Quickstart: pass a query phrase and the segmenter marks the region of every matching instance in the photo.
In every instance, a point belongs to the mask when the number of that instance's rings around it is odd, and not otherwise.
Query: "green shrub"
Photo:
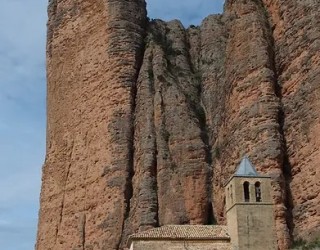
[[[291,249],[300,250],[309,250],[320,249],[320,238],[316,240],[311,242],[308,242],[302,239],[297,239],[297,240],[293,242]]]

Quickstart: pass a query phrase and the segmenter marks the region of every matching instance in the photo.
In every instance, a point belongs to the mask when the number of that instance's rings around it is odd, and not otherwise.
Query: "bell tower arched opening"
[[[260,182],[256,182],[255,185],[255,194],[256,202],[262,202],[261,189],[261,184]]]
[[[246,202],[250,202],[250,194],[249,185],[250,187],[249,181],[248,183],[247,181],[243,183],[244,200]]]

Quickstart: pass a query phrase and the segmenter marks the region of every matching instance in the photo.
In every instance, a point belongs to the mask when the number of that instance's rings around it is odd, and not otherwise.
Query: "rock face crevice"
[[[316,180],[319,176],[316,165],[319,160],[318,143],[314,140],[318,140],[318,124],[315,112],[319,106],[319,102],[315,98],[319,92],[318,84],[319,80],[319,71],[317,70],[319,63],[319,41],[319,19],[317,18],[319,7],[319,3],[312,1],[298,1],[294,2],[278,1],[271,1],[265,0],[264,3],[270,15],[270,19],[273,26],[273,36],[275,41],[276,55],[276,66],[279,73],[279,84],[281,87],[282,101],[284,109],[284,135],[287,145],[287,154],[291,169],[289,176],[291,175],[290,188],[292,197],[290,203],[292,204],[293,232],[293,237],[315,238],[319,231],[319,212],[316,205],[319,187],[316,183]]]
[[[44,166],[37,242],[36,249],[124,249],[129,234],[168,224],[198,224],[225,223],[224,185],[235,169],[243,155],[247,153],[259,172],[272,176],[275,222],[279,249],[288,249],[291,241],[300,238],[311,240],[319,235],[320,212],[318,204],[320,189],[318,182],[320,175],[318,168],[320,141],[319,109],[320,27],[318,15],[320,4],[314,1],[254,0],[226,0],[223,14],[207,16],[199,26],[184,27],[179,21],[148,20],[145,1],[141,0],[115,0],[95,1],[51,0],[48,6],[47,56],[48,102],[47,152]]]
[[[159,21],[150,22],[149,34],[146,39],[146,49],[145,56],[147,65],[140,72],[142,81],[137,84],[149,91],[151,101],[144,108],[144,113],[152,113],[154,123],[151,123],[155,130],[157,147],[156,149],[157,173],[158,209],[159,225],[171,223],[181,224],[188,223],[194,223],[198,220],[204,224],[207,219],[207,198],[208,194],[207,187],[209,166],[204,167],[206,155],[205,146],[202,139],[202,133],[197,112],[201,112],[199,87],[200,83],[198,79],[188,77],[191,69],[188,45],[186,41],[186,32],[181,23],[177,21],[166,23]],[[185,181],[190,181],[194,186],[196,182],[201,182],[201,193],[194,190],[184,190],[189,184]],[[149,99],[139,98],[142,104]],[[143,124],[148,125],[150,121],[144,120]],[[143,79],[152,80],[144,84]],[[171,191],[177,188],[178,192]],[[151,89],[147,86],[151,84]],[[185,175],[185,179],[180,176]],[[185,147],[184,143],[188,143]],[[198,155],[195,151],[199,151]]]
[[[292,201],[292,196],[290,186],[292,179],[292,175],[291,170],[292,168],[288,154],[288,146],[285,135],[284,129],[286,117],[285,116],[285,106],[283,102],[282,85],[281,87],[279,76],[282,73],[279,73],[279,68],[277,62],[276,42],[273,35],[273,27],[271,17],[267,9],[262,0],[260,0],[259,4],[263,9],[266,19],[268,19],[267,27],[269,32],[268,35],[270,42],[269,56],[273,72],[274,72],[274,83],[275,93],[279,101],[278,121],[279,125],[279,131],[281,136],[282,156],[282,164],[283,176],[285,181],[284,186],[285,194],[284,203],[287,210],[286,215],[286,220],[289,232],[289,237],[292,242],[293,231],[294,225],[292,215],[292,210],[293,206]]]

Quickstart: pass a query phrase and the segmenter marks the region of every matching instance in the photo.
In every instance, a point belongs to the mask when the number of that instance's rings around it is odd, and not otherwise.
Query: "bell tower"
[[[235,173],[229,180],[225,186],[226,202],[226,214],[229,233],[231,237],[232,250],[272,250],[276,249],[276,238],[274,222],[274,208],[271,193],[271,178],[267,176],[259,175],[250,161],[248,157],[245,156],[242,160]]]

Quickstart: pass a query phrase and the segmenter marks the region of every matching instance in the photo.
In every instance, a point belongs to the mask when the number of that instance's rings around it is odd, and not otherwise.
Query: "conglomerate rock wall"
[[[48,102],[47,153],[44,166],[37,242],[36,249],[124,249],[129,234],[165,224],[200,224],[225,223],[224,198],[224,184],[234,171],[242,156],[247,154],[259,171],[272,177],[276,227],[279,249],[287,249],[293,239],[303,238],[310,241],[320,235],[320,208],[319,204],[320,180],[320,124],[319,120],[320,100],[320,2],[312,0],[227,0],[223,14],[208,16],[199,27],[192,26],[186,29],[179,21],[148,20],[144,0],[98,0],[94,1],[50,0],[48,10],[47,58]]]

